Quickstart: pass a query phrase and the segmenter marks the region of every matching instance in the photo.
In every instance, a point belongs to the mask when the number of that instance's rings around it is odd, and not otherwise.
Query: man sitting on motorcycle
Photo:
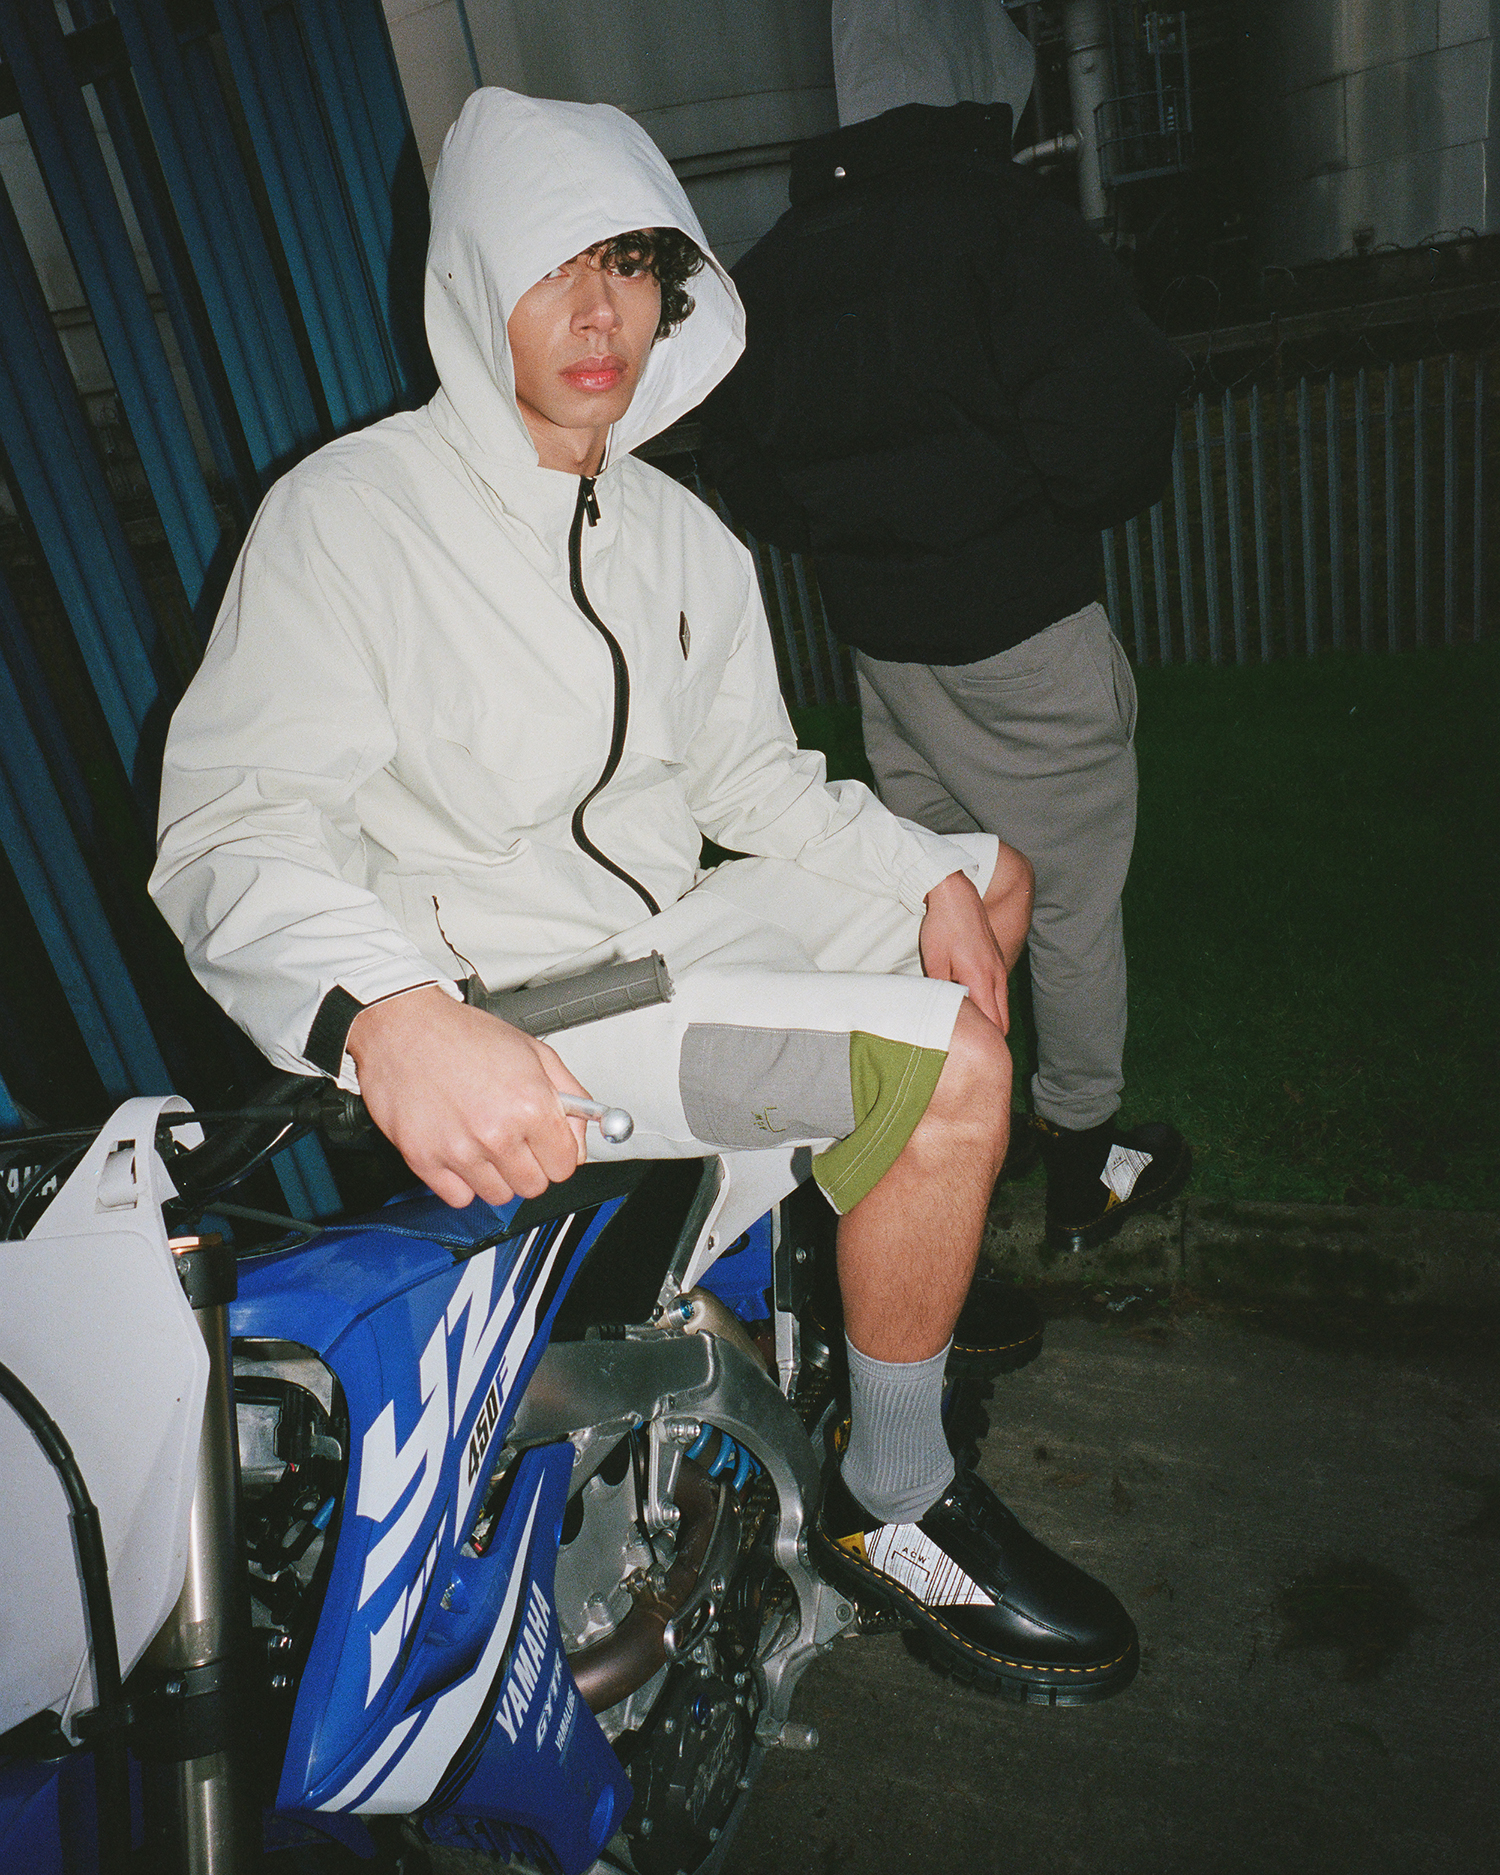
[[[629,452],[700,402],[740,355],[740,304],[663,157],[621,112],[484,90],[472,95],[448,137],[433,186],[425,318],[441,387],[431,402],[326,445],[274,485],[250,530],[202,666],[175,717],[167,747],[154,895],[203,983],[276,1065],[355,1087],[412,1170],[452,1205],[536,1195],[612,1145],[592,1142],[556,1096],[590,1092],[635,1113],[632,1155],[777,1152],[789,1188],[805,1162],[835,1209],[852,1397],[849,1443],[818,1520],[823,1563],[858,1590],[919,1620],[964,1671],[1036,1697],[1101,1698],[1127,1684],[1138,1659],[1134,1626],[1109,1591],[1038,1543],[972,1473],[956,1474],[940,1416],[944,1364],[1009,1134],[1006,982],[1030,920],[1030,867],[990,835],[939,837],[895,818],[859,783],[827,783],[821,757],[796,749],[749,555],[700,500]],[[495,989],[661,951],[677,986],[673,1000],[538,1041],[463,1003],[457,983],[475,973]],[[751,857],[702,870],[703,837]]]

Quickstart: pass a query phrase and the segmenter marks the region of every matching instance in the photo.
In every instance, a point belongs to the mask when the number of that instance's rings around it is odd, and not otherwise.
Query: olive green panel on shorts
[[[840,1216],[854,1207],[894,1164],[928,1107],[946,1059],[946,1051],[921,1047],[855,1030],[848,1037],[849,1078],[856,1124],[851,1133],[812,1159],[814,1178]]]
[[[841,1215],[859,1201],[893,1164],[928,1106],[947,1053],[859,1031],[792,1030],[728,1024],[691,1024],[685,1032],[680,1053],[679,1090],[692,1136],[713,1148],[743,1150],[827,1140],[838,1142],[812,1158],[812,1174]]]

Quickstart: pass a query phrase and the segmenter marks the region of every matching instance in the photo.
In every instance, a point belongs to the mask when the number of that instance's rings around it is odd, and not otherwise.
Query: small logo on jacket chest
[[[684,611],[679,613],[679,641],[684,659],[688,658],[691,642],[691,630]]]

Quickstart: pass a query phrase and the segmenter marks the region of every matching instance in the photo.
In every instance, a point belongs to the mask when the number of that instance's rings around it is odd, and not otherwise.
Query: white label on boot
[[[1129,1198],[1141,1174],[1152,1161],[1152,1154],[1113,1143],[1100,1176],[1103,1184],[1110,1189],[1122,1203]]]
[[[914,1524],[883,1525],[865,1535],[865,1549],[870,1563],[914,1594],[928,1606],[978,1605],[994,1606],[994,1598],[973,1581],[957,1564]]]

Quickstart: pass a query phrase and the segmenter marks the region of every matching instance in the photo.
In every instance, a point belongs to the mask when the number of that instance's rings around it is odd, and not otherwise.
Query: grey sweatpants
[[[940,666],[881,661],[856,653],[865,744],[881,798],[895,813],[941,833],[992,832],[1027,855],[1036,871],[1036,902],[1029,945],[1039,1065],[1031,1086],[1037,1113],[1059,1125],[1080,1130],[1107,1120],[1119,1106],[1127,1012],[1126,974],[1120,903],[1135,835],[1137,780],[1133,742],[1137,696],[1128,661],[1101,605],[1093,604],[995,657],[966,665]]]

